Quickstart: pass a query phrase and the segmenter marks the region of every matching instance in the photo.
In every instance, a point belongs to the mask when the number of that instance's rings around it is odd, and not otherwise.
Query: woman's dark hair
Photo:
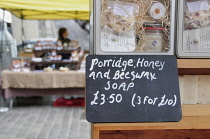
[[[63,34],[68,30],[65,28],[60,28],[58,33],[60,38],[63,38]]]

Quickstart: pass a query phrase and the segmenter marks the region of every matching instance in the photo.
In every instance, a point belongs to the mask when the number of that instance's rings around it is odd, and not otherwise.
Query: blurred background
[[[90,139],[90,124],[86,121],[85,114],[85,59],[89,52],[89,0],[64,0],[60,1],[48,0],[45,1],[39,0],[20,1],[11,0],[0,2],[0,74],[0,120],[1,126],[0,135],[0,139],[14,139],[18,138],[25,139],[51,139],[55,138],[60,139]]]

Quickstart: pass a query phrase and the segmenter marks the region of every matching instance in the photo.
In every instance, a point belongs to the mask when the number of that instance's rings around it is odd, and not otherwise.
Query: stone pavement
[[[64,108],[56,108],[52,106],[32,106],[30,107],[16,107],[8,112],[4,113],[0,113],[0,139],[90,139],[90,124],[85,120],[84,113],[85,112],[84,108],[70,108],[72,107]]]

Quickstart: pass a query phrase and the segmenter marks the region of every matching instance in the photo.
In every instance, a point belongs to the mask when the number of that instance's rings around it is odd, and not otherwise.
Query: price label
[[[86,98],[87,120],[94,123],[97,122],[101,123],[106,122],[152,122],[175,121],[179,121],[181,118],[181,107],[179,89],[177,66],[176,61],[176,57],[172,56],[106,56],[88,56],[86,63]]]

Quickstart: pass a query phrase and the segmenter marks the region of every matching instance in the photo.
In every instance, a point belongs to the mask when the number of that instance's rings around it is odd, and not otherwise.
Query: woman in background
[[[71,41],[68,37],[68,30],[65,28],[60,28],[58,32],[58,36],[59,36],[57,43],[62,43],[62,44],[64,48],[67,47],[68,47],[70,41],[71,43]],[[62,54],[62,59],[69,59],[71,55],[72,54],[64,54],[60,53],[61,56]]]
[[[60,40],[62,43],[62,45],[68,44],[66,45],[70,44],[68,43],[72,41],[68,38],[67,39],[68,35],[68,30],[65,28],[60,28],[58,34],[59,35],[58,42]]]

